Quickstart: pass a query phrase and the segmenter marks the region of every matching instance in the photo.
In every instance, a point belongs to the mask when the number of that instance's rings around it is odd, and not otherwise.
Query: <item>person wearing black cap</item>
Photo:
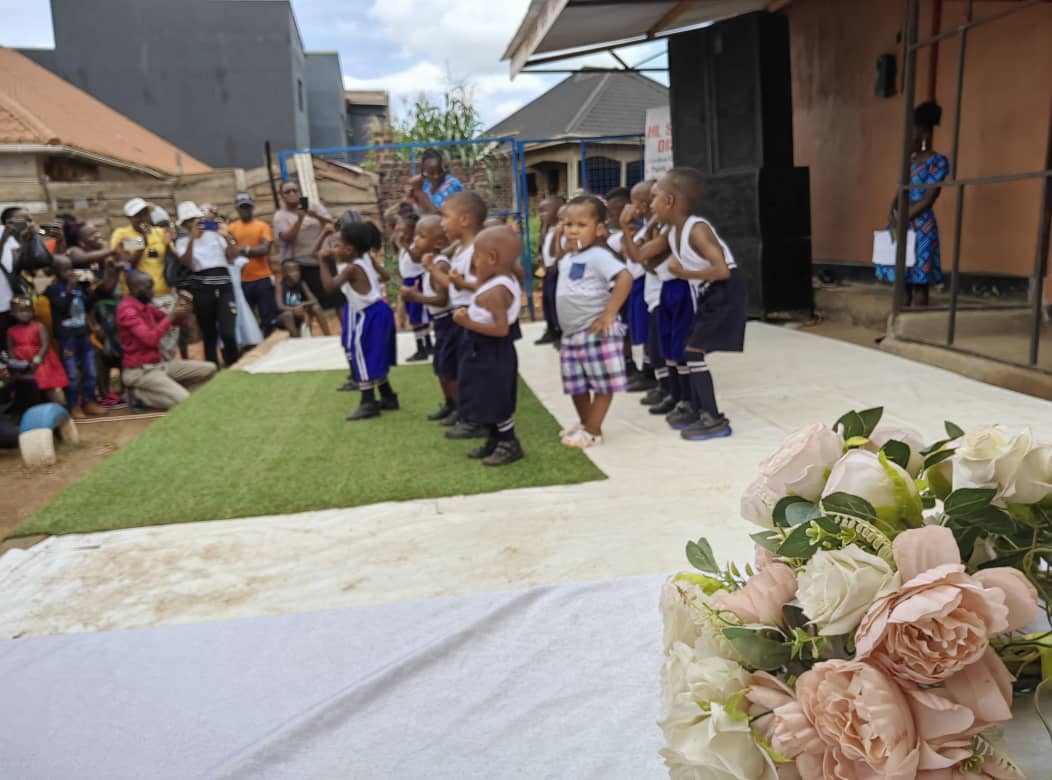
[[[236,239],[240,255],[249,260],[241,270],[241,288],[249,307],[257,314],[264,336],[269,336],[276,326],[277,317],[275,292],[270,263],[272,232],[269,224],[254,217],[254,200],[248,192],[239,192],[234,200],[240,218],[229,225],[229,232]]]

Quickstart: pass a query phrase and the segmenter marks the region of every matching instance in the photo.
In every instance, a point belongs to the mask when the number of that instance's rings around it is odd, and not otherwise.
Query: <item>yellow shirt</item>
[[[171,291],[164,278],[164,261],[166,250],[166,232],[164,228],[152,226],[146,236],[146,247],[139,263],[137,269],[150,275],[154,280],[154,295],[159,296],[167,294]],[[115,229],[110,238],[110,248],[115,248],[128,238],[142,237],[140,233],[130,225]],[[122,277],[121,287],[124,292],[128,291]]]

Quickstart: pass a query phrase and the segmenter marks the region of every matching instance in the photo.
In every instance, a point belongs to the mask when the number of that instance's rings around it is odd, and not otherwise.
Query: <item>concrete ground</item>
[[[928,439],[939,437],[946,417],[966,427],[993,422],[1030,426],[1052,439],[1052,403],[987,385],[888,354],[796,330],[751,323],[745,354],[710,356],[719,398],[735,429],[734,437],[702,443],[686,443],[628,395],[616,399],[606,426],[607,444],[588,453],[610,479],[581,485],[525,489],[487,495],[384,504],[293,515],[174,525],[51,538],[27,550],[10,550],[0,561],[0,638],[99,630],[310,611],[668,571],[684,567],[684,541],[706,535],[721,558],[751,558],[750,526],[738,518],[739,494],[755,475],[756,463],[776,448],[783,434],[812,421],[832,422],[845,410],[885,404],[887,423],[917,427]],[[561,392],[556,351],[532,345],[541,325],[528,325],[520,349],[520,371],[534,392],[562,423],[573,421],[572,405]],[[253,371],[340,368],[345,366],[335,338],[282,343],[251,367]],[[403,413],[423,415],[428,409],[406,409]]]

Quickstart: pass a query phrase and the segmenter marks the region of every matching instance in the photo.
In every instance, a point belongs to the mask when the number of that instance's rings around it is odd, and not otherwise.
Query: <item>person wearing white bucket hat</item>
[[[228,233],[220,233],[214,213],[208,215],[191,200],[178,203],[176,217],[181,233],[175,244],[175,251],[181,262],[191,270],[191,291],[193,295],[193,310],[202,334],[206,359],[219,367],[217,340],[221,337],[224,364],[228,367],[233,365],[239,357],[236,329],[237,307],[229,265],[239,253],[237,243]]]
[[[150,204],[141,197],[133,197],[125,203],[122,210],[129,223],[113,231],[110,237],[110,246],[124,263],[125,268],[145,272],[154,279],[154,297],[152,303],[167,314],[171,313],[177,301],[176,291],[170,288],[165,279],[164,266],[166,253],[173,236],[169,230],[159,226],[153,215]],[[174,358],[178,352],[179,328],[174,328],[162,338],[161,351],[166,361]],[[127,284],[122,277],[121,286],[123,293],[128,294]]]

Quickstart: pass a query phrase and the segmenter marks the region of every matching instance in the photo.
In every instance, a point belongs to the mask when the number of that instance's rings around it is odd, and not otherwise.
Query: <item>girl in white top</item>
[[[394,243],[398,251],[398,267],[403,286],[421,290],[425,271],[420,261],[420,255],[414,246],[415,231],[419,221],[415,214],[399,217]],[[406,362],[414,362],[426,360],[433,352],[430,333],[430,318],[428,308],[411,298],[403,297],[406,316],[414,333],[417,350]]]
[[[617,316],[631,289],[632,277],[625,267],[600,240],[606,221],[606,206],[594,196],[581,195],[568,202],[564,228],[568,250],[559,262],[556,301],[559,321],[563,331],[560,356],[564,392],[571,396],[580,421],[578,425],[563,432],[562,444],[572,447],[589,447],[602,443],[602,424],[612,402],[613,393],[626,390],[623,332],[617,325]]]
[[[516,232],[506,227],[493,227],[480,232],[474,243],[474,256],[478,287],[467,307],[457,309],[452,316],[465,333],[459,375],[459,410],[464,419],[487,426],[487,440],[483,445],[471,451],[469,457],[479,459],[487,466],[507,465],[522,458],[524,453],[515,435],[514,415],[517,399],[517,355],[514,343],[521,334],[517,323],[522,302],[521,289],[515,275],[515,268],[523,245]]]
[[[395,363],[395,328],[393,312],[383,297],[381,284],[389,279],[389,274],[369,251],[381,244],[377,228],[368,221],[345,223],[332,244],[332,250],[321,255],[319,265],[322,284],[327,292],[339,290],[345,295],[348,306],[348,329],[346,345],[353,378],[362,393],[361,404],[345,419],[355,421],[378,416],[382,410],[399,410],[399,402],[387,379],[390,367]],[[329,266],[332,260],[337,263],[335,276]],[[380,393],[380,401],[375,396],[376,388]]]

